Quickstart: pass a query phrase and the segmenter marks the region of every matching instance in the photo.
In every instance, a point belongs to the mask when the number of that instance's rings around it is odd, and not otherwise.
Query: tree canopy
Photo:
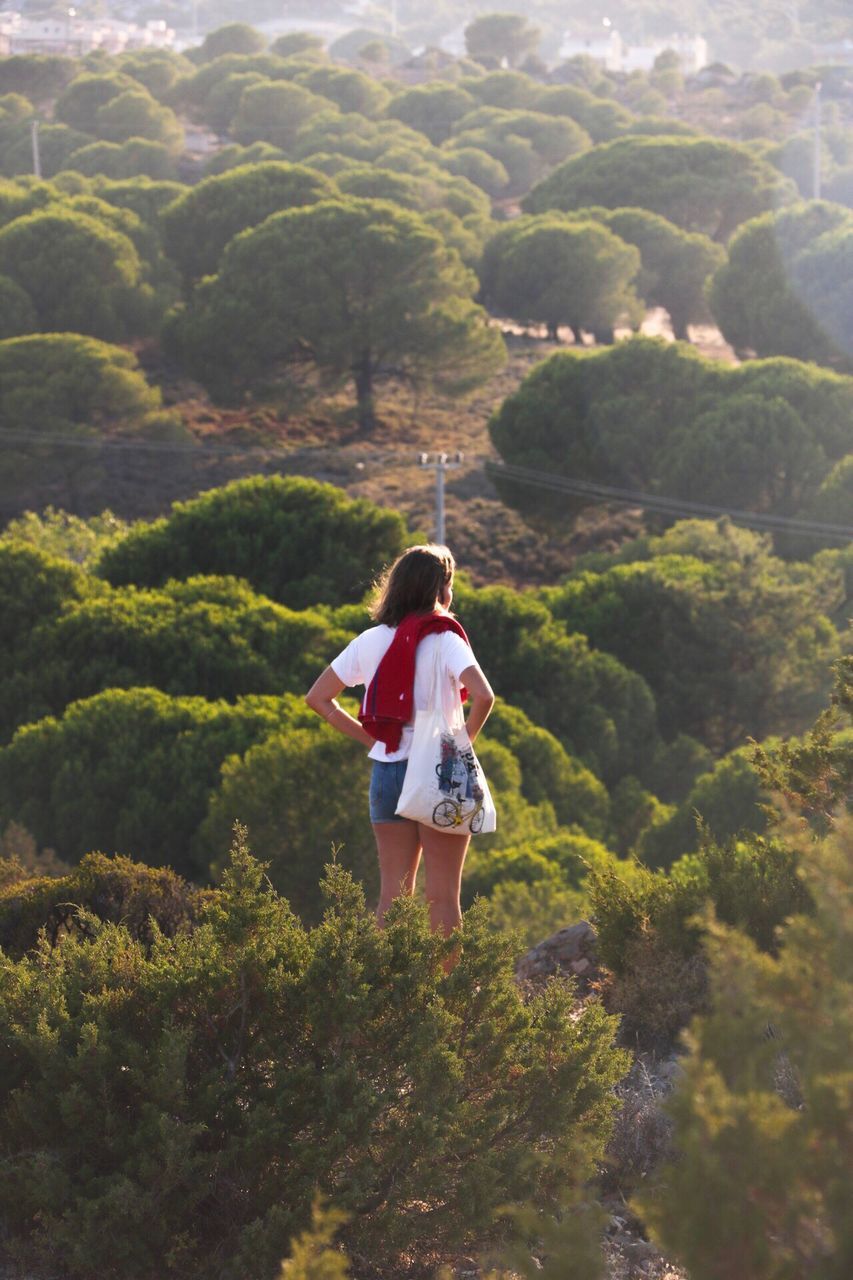
[[[360,425],[367,431],[374,425],[374,382],[383,369],[392,364],[415,379],[435,381],[450,391],[473,387],[501,363],[505,352],[500,335],[486,326],[484,313],[471,300],[476,283],[455,252],[417,215],[383,201],[351,199],[328,201],[276,214],[230,243],[223,256],[219,274],[199,285],[186,311],[176,315],[167,337],[174,352],[217,396],[228,397],[250,387],[274,395],[276,373],[293,365],[313,365],[327,380],[354,381]]]
[[[562,324],[571,327],[575,341],[580,341],[584,330],[607,335],[620,320],[639,321],[641,309],[631,284],[640,270],[640,253],[596,221],[571,221],[549,216],[520,219],[499,230],[486,246],[480,268],[481,297],[490,310],[525,323],[543,323],[553,339]]]
[[[704,358],[686,344],[636,337],[596,353],[558,353],[533,371],[490,420],[491,437],[507,463],[673,497],[699,497],[736,508],[792,514],[807,506],[833,461],[851,451],[850,405],[853,398],[853,379],[792,360],[752,361],[735,369]],[[565,510],[566,495],[556,497],[498,478],[502,493],[534,518]]]
[[[183,193],[161,213],[164,246],[188,282],[215,272],[226,245],[237,233],[262,222],[272,214],[287,209],[314,203],[335,193],[335,184],[321,174],[304,166],[281,162],[268,162],[233,168],[222,174],[206,178]]]
[[[112,341],[125,339],[133,333],[134,295],[140,283],[140,260],[128,237],[87,214],[57,205],[17,219],[0,229],[0,272],[20,285],[31,299],[40,329],[52,333],[77,332]]]
[[[607,142],[563,164],[524,198],[523,207],[528,213],[541,213],[552,208],[570,210],[598,204],[610,208],[638,206],[660,214],[686,231],[702,233],[724,243],[739,224],[775,206],[795,200],[796,186],[743,146],[707,137],[658,137],[632,136]]]
[[[709,302],[723,334],[740,354],[782,355],[829,364],[851,354],[845,350],[844,309],[845,259],[843,249],[845,230],[853,227],[853,212],[833,203],[810,201],[751,219],[739,228],[728,248],[728,260],[719,265],[709,284]]]
[[[295,609],[322,603],[356,602],[361,599],[379,569],[401,552],[407,541],[405,522],[396,511],[377,507],[366,500],[351,500],[335,486],[300,477],[256,477],[236,481],[184,502],[175,503],[169,516],[133,527],[125,538],[104,551],[95,570],[114,585],[160,586],[173,578],[184,579],[203,574],[235,575],[251,583],[256,591]]]

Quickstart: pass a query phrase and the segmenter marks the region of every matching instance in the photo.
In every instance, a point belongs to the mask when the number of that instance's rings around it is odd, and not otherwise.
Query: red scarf
[[[408,614],[397,627],[389,648],[383,656],[365,695],[358,718],[369,734],[386,745],[386,754],[399,748],[403,727],[413,719],[413,695],[417,646],[424,636],[434,632],[453,631],[468,644],[468,638],[460,623],[446,614]],[[467,696],[467,690],[459,688],[463,702]]]

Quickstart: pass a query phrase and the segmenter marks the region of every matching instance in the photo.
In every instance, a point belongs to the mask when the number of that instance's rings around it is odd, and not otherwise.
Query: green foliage
[[[271,80],[247,86],[242,93],[232,129],[236,141],[244,144],[262,141],[287,151],[293,144],[299,131],[313,116],[330,109],[328,100],[295,83]]]
[[[46,431],[56,431],[85,425],[94,420],[100,424],[113,426],[120,422],[135,425],[159,405],[159,395],[145,383],[130,352],[93,339],[73,334],[47,334],[11,339],[0,343],[0,422],[5,428],[20,429],[36,425]]]
[[[255,696],[239,699],[234,705],[197,698],[173,698],[153,688],[113,689],[70,705],[60,719],[49,717],[20,729],[10,744],[0,749],[0,822],[17,821],[31,832],[39,845],[53,848],[66,860],[75,862],[92,849],[129,854],[154,866],[171,865],[182,874],[207,879],[207,858],[193,851],[192,842],[217,783],[221,762],[286,725],[293,715],[293,700]]]
[[[134,246],[126,236],[87,214],[56,206],[16,219],[0,230],[0,271],[26,291],[35,309],[39,329],[53,333],[78,332],[113,341],[130,337],[136,291],[139,285],[140,263]]]
[[[335,184],[315,171],[303,166],[279,162],[235,166],[221,175],[209,177],[184,192],[162,212],[161,221],[165,248],[188,282],[215,272],[226,245],[237,234],[264,221],[271,214],[287,209],[314,203],[335,193]]]
[[[728,341],[741,353],[751,352],[760,356],[781,355],[827,363],[839,360],[844,350],[844,335],[837,325],[835,296],[845,275],[843,253],[844,227],[853,226],[853,212],[828,202],[812,201],[747,221],[730,242],[728,262],[718,268],[709,284],[709,301],[715,317]],[[834,279],[834,290],[827,293],[827,280]]]
[[[333,849],[336,861],[360,882],[371,899],[378,898],[379,882],[375,843],[367,816],[368,763],[353,742],[319,724],[313,716],[303,727],[290,724],[284,732],[274,733],[252,746],[243,756],[233,754],[222,763],[221,780],[195,841],[199,859],[209,858],[213,876],[219,878],[225,861],[221,852],[236,819],[253,831],[253,847],[268,866],[271,882],[304,921],[317,922],[324,908],[318,892],[318,867]]]
[[[137,525],[123,541],[105,550],[95,570],[114,585],[162,586],[169,578],[183,579],[201,574],[224,574],[245,578],[256,591],[295,609],[319,603],[343,603],[360,599],[381,566],[395,558],[407,541],[405,525],[400,514],[363,500],[351,500],[337,487],[301,477],[248,477],[173,506],[170,515],[152,523]]]
[[[312,92],[330,100],[344,112],[358,113],[369,118],[381,115],[390,100],[390,93],[380,82],[358,71],[325,65],[320,65],[298,73],[297,82]]]
[[[14,672],[0,677],[0,717],[2,737],[9,737],[17,725],[62,712],[70,702],[113,688],[151,685],[173,695],[194,695],[231,700],[250,693],[303,692],[323,669],[329,656],[343,648],[351,634],[332,628],[324,617],[314,612],[296,613],[254,593],[237,578],[192,578],[185,582],[171,581],[159,590],[121,589],[101,592],[82,601],[69,602],[61,616],[33,629],[27,650],[21,653]]]
[[[97,590],[97,585],[77,566],[11,537],[4,536],[0,543],[0,644],[8,666],[7,679],[14,679],[17,665],[22,658],[36,625],[55,621],[66,603],[83,599]]]
[[[116,180],[98,176],[92,187],[93,193],[106,202],[132,211],[145,223],[155,227],[163,210],[177,199],[186,189],[182,183],[165,180],[155,180],[143,174],[124,180]]]
[[[298,56],[302,58],[319,56],[323,54],[324,47],[322,39],[318,36],[308,32],[300,32],[296,31],[279,36],[269,45],[269,52],[284,58]]]
[[[703,233],[723,243],[741,222],[795,198],[796,188],[775,169],[739,145],[706,137],[655,137],[633,136],[605,143],[563,164],[522,202],[526,213],[541,213],[553,208],[569,210],[597,204],[610,208],[637,206],[657,212],[686,231]]]
[[[541,88],[535,100],[535,111],[547,114],[567,117],[576,121],[589,135],[594,144],[606,142],[629,130],[632,124],[631,112],[611,100],[601,98],[588,90],[576,85],[558,85]]]
[[[486,326],[484,313],[473,304],[474,279],[436,233],[415,214],[385,202],[349,198],[282,212],[234,240],[224,253],[218,274],[199,285],[187,310],[177,314],[167,336],[172,350],[218,397],[232,399],[248,389],[275,396],[276,372],[309,361],[324,378],[338,383],[354,380],[360,427],[367,431],[375,425],[374,381],[390,364],[419,382],[429,381],[448,391],[470,390],[493,372],[505,356],[501,335]]]
[[[157,934],[149,951],[118,925],[91,922],[92,942],[70,937],[58,948],[19,960],[1,958],[0,1017],[13,1031],[0,1046],[0,1111],[4,1117],[0,1196],[8,1243],[19,1263],[34,1266],[60,1250],[71,1277],[119,1265],[145,1276],[174,1272],[190,1280],[224,1267],[234,1276],[274,1276],[291,1237],[307,1225],[317,1189],[350,1217],[340,1244],[388,1271],[408,1249],[476,1248],[492,1231],[496,1208],[572,1180],[579,1148],[600,1157],[627,1055],[612,1048],[613,1023],[595,1002],[575,1010],[565,984],[555,983],[524,1005],[512,979],[512,946],[488,930],[482,909],[466,913],[460,962],[446,978],[439,962],[459,940],[430,933],[425,910],[411,900],[398,900],[380,932],[348,874],[334,866],[326,871],[324,920],[308,933],[266,882],[239,833],[220,892],[205,904],[195,930],[172,938]],[[407,1207],[415,1197],[433,1211],[413,1221]]]
[[[476,100],[469,92],[457,86],[445,82],[436,81],[404,89],[395,95],[387,105],[386,114],[425,134],[434,145],[438,145],[449,137],[455,123],[476,107]]]
[[[503,887],[514,893],[524,887],[543,886],[549,892],[572,891],[576,915],[588,910],[586,898],[586,879],[589,871],[611,869],[630,880],[636,864],[620,860],[601,843],[576,827],[562,829],[556,834],[541,835],[520,845],[513,844],[500,849],[490,849],[475,841],[466,859],[462,889],[464,903],[469,905],[477,894],[492,897]],[[537,938],[531,936],[531,944],[547,935],[543,933]],[[560,924],[567,924],[568,916]]]
[[[169,99],[172,90],[180,78],[193,73],[194,67],[188,58],[171,50],[154,48],[145,48],[127,51],[117,58],[117,64],[121,72],[130,76],[137,81],[158,101],[165,102]]]
[[[339,1248],[333,1247],[332,1242],[341,1225],[348,1220],[348,1215],[336,1209],[323,1205],[318,1196],[312,1207],[311,1227],[300,1234],[291,1244],[290,1256],[283,1261],[279,1280],[345,1280],[349,1274],[349,1261],[346,1254]]]
[[[717,482],[712,469],[695,470],[701,459],[718,461],[723,488],[718,491],[722,504],[731,501],[734,484],[742,507],[794,514],[809,503],[833,460],[851,450],[850,405],[853,400],[853,379],[791,360],[754,361],[735,369],[702,357],[689,345],[637,336],[599,353],[558,353],[533,370],[490,421],[491,438],[507,462],[582,479],[682,497],[675,481],[694,492],[701,477],[703,499]],[[567,499],[499,480],[500,491],[509,501],[542,520],[552,512],[564,519]]]
[[[64,162],[67,167],[85,175],[97,178],[104,177],[116,180],[139,177],[146,177],[154,181],[171,182],[176,179],[178,170],[176,159],[171,149],[162,143],[143,138],[132,137],[120,144],[105,141],[88,143],[71,151]]]
[[[15,55],[0,60],[0,94],[19,93],[25,95],[35,104],[54,99],[78,72],[78,63],[71,58],[57,55],[32,54],[28,55]]]
[[[772,555],[755,535],[739,550],[733,543],[702,559],[695,554],[668,552],[667,540],[649,557],[595,571],[579,568],[560,586],[541,592],[547,607],[572,630],[584,634],[594,648],[606,650],[644,677],[656,697],[663,735],[690,734],[718,751],[731,749],[748,734],[762,739],[770,733],[799,731],[817,714],[829,690],[828,667],[839,651],[839,639],[829,618],[844,591],[840,576],[803,564],[787,564]],[[686,521],[670,532],[674,542],[688,526]]]
[[[95,126],[98,136],[107,141],[122,143],[134,138],[140,138],[163,144],[171,150],[180,150],[184,140],[183,130],[171,108],[160,105],[148,92],[133,88],[112,98],[95,112]]]
[[[668,311],[676,339],[687,339],[687,324],[708,320],[708,310],[703,290],[707,278],[725,259],[725,251],[703,234],[685,232],[659,215],[640,208],[609,210],[579,210],[577,216],[594,213],[617,237],[640,250],[641,270],[634,283],[638,294],[650,306],[662,306]]]
[[[468,54],[471,58],[496,67],[505,60],[506,65],[516,67],[538,48],[541,32],[529,23],[527,18],[519,14],[501,13],[490,13],[475,18],[465,29],[465,43]]]
[[[523,711],[499,699],[489,718],[487,736],[508,748],[518,761],[522,771],[522,793],[531,804],[539,804],[546,800],[552,802],[558,822],[565,827],[575,823],[592,836],[602,836],[607,829],[609,802],[605,788],[592,772],[571,756],[551,732],[533,723]]]
[[[168,868],[149,868],[122,856],[111,858],[99,853],[88,853],[69,874],[61,876],[24,877],[0,889],[0,948],[14,960],[39,948],[39,932],[44,929],[47,941],[54,947],[72,933],[90,940],[96,927],[92,919],[123,926],[131,938],[150,947],[158,933],[170,937],[195,925],[201,905],[208,895],[182,879]]]
[[[524,323],[544,323],[553,339],[561,325],[569,325],[577,342],[583,330],[607,334],[626,315],[637,324],[641,317],[638,301],[631,285],[640,268],[640,253],[596,222],[570,222],[547,216],[510,223],[495,234],[486,246],[480,272],[482,297],[489,309]]]
[[[849,1060],[853,993],[853,908],[851,904],[851,835],[849,821],[818,847],[796,836],[793,841],[815,910],[808,916],[799,915],[785,927],[777,958],[762,953],[748,936],[710,921],[706,925],[711,976],[710,1011],[691,1025],[683,1076],[669,1105],[679,1155],[638,1198],[641,1215],[665,1250],[682,1261],[696,1280],[715,1280],[722,1275],[760,1280],[806,1274],[840,1280],[853,1266],[853,1245],[848,1208],[849,1142],[851,1112]]]
[[[853,341],[850,336],[853,329],[853,290],[850,283],[853,260],[853,217],[847,223],[823,234],[798,257],[792,268],[792,286],[812,314],[818,317],[834,353],[833,362],[850,371],[853,367]]]
[[[454,601],[478,658],[493,685],[537,723],[555,735],[568,752],[608,783],[625,773],[637,771],[657,740],[654,701],[646,683],[610,656],[591,649],[583,635],[570,634],[538,600],[497,586],[473,591],[459,583]]]
[[[91,141],[90,135],[62,124],[49,123],[39,125],[39,150],[42,173],[47,179],[67,167],[70,155]],[[5,136],[0,141],[0,172],[9,175],[29,175],[32,169],[32,141],[30,123],[25,121],[4,131]]]
[[[0,275],[0,340],[33,332],[38,326],[38,320],[35,309],[29,296],[21,285],[7,276]]]
[[[266,39],[261,33],[245,23],[234,22],[217,28],[207,33],[198,51],[198,59],[203,63],[208,63],[227,54],[250,55],[259,52],[266,47]]]
[[[76,77],[58,97],[55,106],[55,116],[58,121],[82,133],[93,135],[98,133],[97,122],[99,109],[123,93],[138,91],[139,86],[132,78],[119,72],[110,71],[102,74],[84,73]]]
[[[128,523],[107,508],[97,516],[83,518],[49,505],[39,513],[27,511],[7,524],[0,538],[0,543],[24,542],[53,557],[66,558],[79,565],[94,559],[106,545],[127,533]]]
[[[471,182],[480,187],[490,196],[499,196],[507,187],[510,180],[508,171],[502,163],[480,147],[455,146],[447,152],[442,164],[452,173],[465,177]]]

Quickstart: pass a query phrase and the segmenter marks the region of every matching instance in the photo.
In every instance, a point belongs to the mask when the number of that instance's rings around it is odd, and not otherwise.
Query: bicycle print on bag
[[[442,733],[440,741],[441,758],[436,767],[439,790],[447,794],[448,798],[440,800],[433,811],[433,822],[440,827],[458,827],[467,822],[472,833],[477,833],[482,828],[484,819],[484,791],[479,782],[476,756],[471,748],[461,751],[452,735]],[[465,806],[468,801],[473,802],[470,807]]]

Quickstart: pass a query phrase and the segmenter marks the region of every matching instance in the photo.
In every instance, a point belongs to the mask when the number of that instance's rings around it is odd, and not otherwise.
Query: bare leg
[[[462,871],[471,834],[450,834],[438,831],[426,825],[418,824],[419,838],[423,848],[425,872],[425,890],[430,912],[430,920],[433,931],[441,931],[446,938],[462,920],[460,897]],[[454,953],[444,961],[445,972],[449,973],[458,961],[458,953]]]
[[[385,913],[395,897],[413,894],[421,851],[421,846],[417,823],[408,820],[372,824],[376,841],[380,867],[381,881],[380,896],[376,911],[377,924],[383,928]]]

